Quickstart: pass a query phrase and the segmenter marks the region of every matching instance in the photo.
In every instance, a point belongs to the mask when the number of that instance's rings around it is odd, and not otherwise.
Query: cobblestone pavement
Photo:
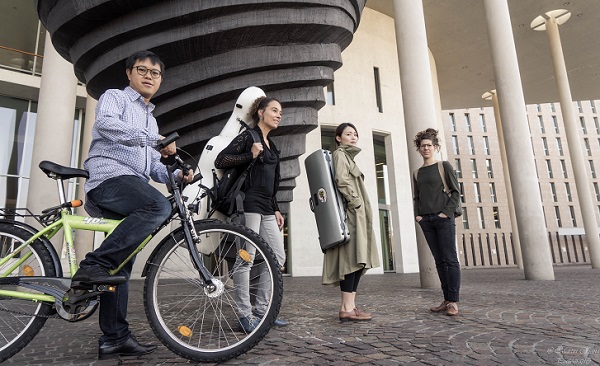
[[[231,365],[353,365],[357,364],[386,365],[600,365],[600,271],[587,266],[555,267],[556,281],[526,281],[522,270],[516,268],[463,270],[462,277],[460,316],[454,317],[431,313],[428,308],[441,302],[441,289],[420,289],[418,274],[398,274],[370,275],[363,277],[357,298],[358,305],[375,316],[371,322],[341,323],[337,317],[340,298],[339,289],[320,285],[320,277],[284,278],[284,302],[280,316],[290,321],[289,327],[272,329],[263,341],[248,353],[224,364]],[[38,336],[22,351],[5,364],[32,365],[176,365],[188,363],[161,345],[154,354],[135,359],[98,361],[96,357],[99,332],[96,315],[85,321],[71,324],[58,320],[49,320]],[[142,342],[159,343],[147,324],[141,301],[142,281],[133,281],[129,316],[133,331]]]

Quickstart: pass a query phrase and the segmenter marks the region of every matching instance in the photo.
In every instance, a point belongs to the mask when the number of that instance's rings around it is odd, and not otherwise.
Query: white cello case
[[[196,170],[195,174],[202,173],[202,184],[210,189],[214,186],[213,171],[216,171],[218,178],[222,178],[223,170],[219,169],[215,169],[214,162],[217,156],[233,139],[237,135],[244,130],[243,125],[241,121],[245,122],[250,128],[254,128],[254,123],[250,114],[250,108],[256,99],[262,96],[266,96],[262,89],[253,86],[245,89],[237,99],[232,113],[220,134],[211,138],[204,147],[199,160],[199,170]],[[197,184],[186,186],[182,193],[184,196],[188,197],[190,203],[200,192],[200,188]],[[193,218],[197,220],[207,218],[210,207],[207,206],[208,199],[201,199],[198,215]],[[216,211],[213,217],[223,219],[224,217]]]

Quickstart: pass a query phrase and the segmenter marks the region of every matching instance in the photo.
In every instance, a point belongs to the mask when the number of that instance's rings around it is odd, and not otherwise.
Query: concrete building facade
[[[522,156],[531,155],[535,168],[524,175],[530,180],[534,180],[543,212],[542,224],[535,225],[548,241],[552,263],[591,263],[590,250],[583,234],[583,222],[565,128],[558,98],[547,98],[523,108],[525,114],[511,111],[501,96],[511,96],[500,87],[502,70],[496,71],[500,103],[496,109],[487,101],[460,103],[460,99],[447,96],[446,67],[440,65],[445,58],[431,46],[424,56],[430,63],[413,73],[405,50],[409,47],[402,38],[405,34],[419,34],[422,25],[399,24],[400,17],[430,9],[431,1],[403,3],[368,1],[351,44],[341,53],[343,66],[335,72],[334,82],[324,90],[325,106],[318,111],[319,126],[306,134],[306,152],[333,147],[333,131],[340,122],[353,122],[358,129],[362,151],[356,159],[363,172],[374,207],[377,239],[383,266],[370,272],[392,271],[406,273],[431,270],[432,258],[426,260],[412,214],[411,173],[419,160],[410,142],[415,131],[434,126],[442,131],[445,143],[439,157],[455,164],[463,191],[463,217],[457,221],[458,243],[463,267],[524,265],[517,258],[522,251],[514,245],[514,228],[511,222],[511,211],[520,212],[520,222],[525,222],[520,202],[509,203],[509,192],[523,198],[522,184],[507,192],[504,168],[510,166],[512,175],[521,165],[502,157],[502,149],[520,147]],[[67,79],[69,64],[57,55],[36,16],[33,4],[17,2],[13,6],[3,5],[6,28],[0,33],[0,138],[4,147],[0,151],[0,207],[24,207],[40,201],[38,211],[53,204],[55,186],[31,164],[35,144],[51,144],[60,136],[62,142],[54,147],[58,155],[46,158],[65,165],[80,166],[87,152],[95,102],[75,79]],[[308,204],[308,187],[303,162],[305,154],[299,158],[300,171],[289,208],[285,233],[288,256],[287,272],[293,276],[320,276],[322,258],[315,221]],[[590,98],[574,104],[580,132],[579,139],[589,174],[586,181],[596,200],[594,218],[597,224],[600,210],[598,179],[600,139],[596,95],[588,93]],[[512,113],[519,115],[519,121],[528,119],[526,131],[517,137],[505,133],[505,143],[501,144],[496,126],[498,110],[502,111],[505,126],[511,131]],[[426,108],[416,106],[410,96],[419,92],[411,82],[416,74],[427,76],[431,90]],[[44,99],[55,107],[62,106],[62,125],[52,124],[55,109],[39,114],[38,105]],[[93,246],[91,237],[77,241],[82,255]],[[82,196],[73,181],[70,186],[70,197]],[[428,118],[424,121],[414,119],[421,109]],[[141,252],[136,268],[138,274],[145,259]],[[58,86],[51,86],[51,74],[59,77]],[[46,123],[46,132],[39,132],[38,123]],[[455,87],[455,94],[474,92]],[[525,249],[535,245],[525,236]],[[393,3],[396,16],[387,9]],[[496,25],[487,18],[490,29]],[[539,243],[542,251],[547,250],[544,243]],[[524,137],[532,146],[521,143]],[[511,89],[518,83],[508,82]],[[61,243],[55,243],[60,253]],[[503,65],[511,62],[494,61]],[[18,23],[8,18],[21,19]],[[32,199],[34,194],[43,198]]]

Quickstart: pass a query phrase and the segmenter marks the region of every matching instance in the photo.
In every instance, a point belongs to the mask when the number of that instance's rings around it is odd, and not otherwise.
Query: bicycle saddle
[[[67,167],[54,163],[50,161],[43,161],[39,163],[39,168],[49,177],[53,179],[67,179],[77,177],[82,177],[87,179],[89,176],[89,172],[86,170],[74,168]]]

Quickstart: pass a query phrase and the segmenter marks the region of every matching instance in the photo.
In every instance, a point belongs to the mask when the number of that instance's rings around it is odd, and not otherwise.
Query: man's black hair
[[[143,51],[139,51],[133,54],[127,58],[126,63],[126,69],[131,71],[136,61],[143,61],[148,59],[154,64],[159,64],[161,72],[164,72],[164,68],[165,68],[164,64],[156,54],[150,51],[145,50]]]

